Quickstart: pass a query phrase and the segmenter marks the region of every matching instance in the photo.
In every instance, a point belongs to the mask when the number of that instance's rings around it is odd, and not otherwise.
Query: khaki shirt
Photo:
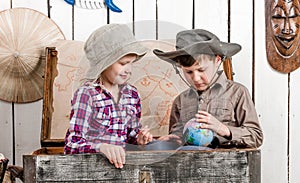
[[[200,94],[199,95],[195,89],[191,88],[188,89],[175,98],[172,107],[170,119],[170,134],[175,134],[182,138],[182,131],[183,133],[184,124],[194,117],[198,110],[207,111],[217,119],[228,127],[232,135],[230,140],[223,137],[216,135],[217,146],[222,147],[249,147],[256,148],[262,145],[263,135],[254,104],[246,87],[236,82],[227,79],[224,73],[221,70],[218,74],[218,78],[214,84],[207,90]]]

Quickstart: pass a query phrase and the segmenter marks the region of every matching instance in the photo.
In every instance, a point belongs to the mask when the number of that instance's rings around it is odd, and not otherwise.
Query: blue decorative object
[[[64,0],[64,1],[73,6],[75,5],[80,7],[90,9],[94,9],[103,8],[104,6],[104,4],[112,11],[119,13],[123,11],[115,5],[112,0],[105,0],[101,2],[98,0]]]
[[[111,10],[115,12],[119,12],[119,13],[123,11],[117,7],[113,2],[112,0],[105,0],[105,3],[107,7]]]
[[[206,129],[201,128],[201,123],[195,121],[195,118],[193,118],[186,123],[184,127],[183,134],[184,140],[185,140],[187,144],[191,145],[200,146],[208,146],[212,141],[214,137],[214,134],[212,130]]]

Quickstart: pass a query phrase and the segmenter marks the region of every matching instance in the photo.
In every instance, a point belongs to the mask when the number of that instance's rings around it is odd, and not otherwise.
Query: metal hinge
[[[139,176],[139,182],[142,183],[150,183],[150,179],[151,181],[150,176],[150,171],[148,170],[141,170]]]

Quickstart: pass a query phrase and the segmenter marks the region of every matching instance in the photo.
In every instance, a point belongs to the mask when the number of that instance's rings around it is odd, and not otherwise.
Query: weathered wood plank
[[[264,34],[265,32],[264,20],[265,12],[264,1],[255,1],[255,45],[255,104],[264,134],[264,141],[262,149],[262,182],[289,182],[288,179],[289,174],[288,169],[288,144],[290,143],[288,137],[288,118],[289,114],[288,107],[288,99],[289,93],[288,79],[287,75],[276,72],[272,69],[268,63],[266,56],[266,47],[265,43],[266,39]],[[297,144],[293,144],[293,146],[298,146]]]
[[[157,3],[158,4],[157,11],[158,31],[157,29],[158,40],[175,40],[176,36],[176,34],[180,31],[193,28],[192,27],[193,21],[193,1],[179,0],[173,1],[175,0],[158,0]],[[169,13],[164,13],[167,12]]]
[[[67,40],[72,40],[73,36],[73,31],[74,33],[73,26],[73,20],[74,16],[72,12],[73,12],[73,10],[72,6],[68,4],[64,1],[50,0],[49,3],[51,8],[49,10],[50,17],[60,28],[64,34]],[[62,19],[62,15],[63,13],[63,17]]]
[[[114,12],[110,10],[109,13],[109,23],[116,23],[127,24],[132,23],[133,19],[133,0],[114,0],[114,4],[115,4],[123,11],[120,13]],[[130,28],[132,28],[131,26]]]
[[[156,33],[157,29],[156,24],[156,1],[142,0],[134,0],[134,33],[137,40],[157,39],[156,38]]]
[[[74,40],[81,41],[86,41],[86,40],[92,32],[101,26],[105,25],[107,22],[107,11],[105,8],[97,9],[87,9],[74,6],[74,25],[73,31],[74,31],[73,35]]]
[[[212,1],[206,1],[204,6],[203,1],[194,1],[195,3],[195,14],[194,18],[195,20],[194,25],[195,23],[195,28],[205,29],[213,33],[217,36],[218,36],[220,40],[225,41],[227,40],[228,36],[228,1],[220,0],[216,0]],[[212,13],[212,11],[218,12],[216,13]]]
[[[1,153],[12,162],[13,162],[13,154],[14,150],[13,143],[13,129],[12,108],[12,104],[4,101],[0,101],[0,139],[2,139],[2,140],[0,144],[0,153]]]
[[[251,182],[256,183],[260,183],[261,181],[261,158],[260,154],[258,155],[254,155],[251,153],[257,153],[255,152],[249,152],[250,155],[248,155],[249,170],[250,176],[249,174]]]
[[[123,169],[115,169],[102,154],[53,155],[24,155],[24,169],[25,177],[29,179],[24,182],[115,182],[142,182],[158,182],[249,182],[260,183],[260,150],[251,149],[253,150],[224,150],[202,151],[128,151],[126,157],[126,164]]]
[[[230,18],[228,28],[229,28],[228,39],[223,41],[229,41],[233,43],[237,43],[242,46],[242,50],[238,54],[234,55],[232,63],[234,70],[235,75],[234,76],[234,80],[241,83],[247,87],[250,93],[253,91],[252,84],[255,81],[252,81],[253,73],[252,74],[253,68],[253,43],[254,45],[253,24],[249,22],[253,22],[253,0],[242,0],[244,1],[236,0],[231,0],[230,5]]]
[[[33,102],[27,103],[18,103],[14,104],[14,114],[11,115],[14,119],[15,127],[14,132],[15,130],[15,143],[12,144],[15,150],[15,161],[11,160],[10,162],[16,165],[22,165],[22,155],[25,154],[31,153],[33,149],[36,149],[40,147],[39,141],[40,137],[38,132],[40,131],[41,121],[42,104],[41,100]],[[36,1],[30,0],[26,1],[20,0],[11,1],[12,8],[23,7],[29,8],[37,11],[46,15],[47,15],[47,1]],[[3,0],[2,0],[1,4],[2,6]]]
[[[300,84],[299,82],[300,78],[300,69],[298,69],[290,74],[290,111],[289,132],[289,163],[289,177],[290,175],[289,181],[292,182],[299,182],[300,178],[300,163],[299,165],[300,159],[300,155],[299,157],[300,151],[299,145],[300,143],[300,135],[298,131],[300,128],[300,117],[299,113],[300,103],[299,104],[300,98],[299,92]]]
[[[24,175],[24,182],[33,183],[35,182],[36,176],[36,157],[38,156],[28,156],[28,158],[24,158],[23,156],[23,165],[26,165],[26,173],[22,174]]]

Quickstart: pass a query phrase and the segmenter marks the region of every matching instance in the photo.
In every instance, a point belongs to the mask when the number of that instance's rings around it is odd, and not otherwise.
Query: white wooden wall
[[[185,29],[202,28],[212,31],[222,40],[240,43],[243,48],[241,52],[233,57],[233,67],[235,74],[234,79],[246,85],[253,96],[265,136],[262,151],[262,182],[271,183],[300,182],[300,155],[300,133],[296,131],[300,129],[300,115],[299,111],[300,105],[300,96],[297,92],[300,88],[300,69],[288,74],[281,74],[271,69],[266,59],[265,36],[265,22],[264,1],[246,0],[216,0],[212,1],[194,0],[113,0],[124,12],[120,14],[112,12],[105,9],[89,10],[70,6],[62,0],[1,0],[0,10],[17,7],[25,7],[37,10],[51,17],[58,25],[68,39],[85,41],[91,32],[100,26],[109,23],[134,23],[132,27],[137,39],[173,39],[178,31]],[[42,116],[42,100],[36,102],[25,104],[8,103],[0,100],[0,152],[6,155],[10,160],[10,164],[22,165],[22,154],[29,154],[40,147],[40,132]],[[48,1],[51,7],[48,13]]]

